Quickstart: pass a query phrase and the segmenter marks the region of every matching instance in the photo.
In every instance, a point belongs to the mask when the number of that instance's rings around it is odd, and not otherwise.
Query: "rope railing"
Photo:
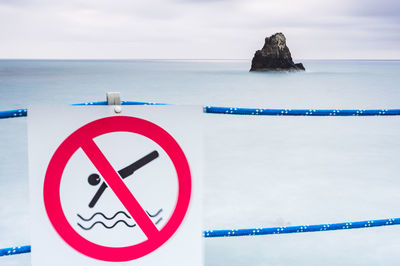
[[[277,116],[396,116],[400,115],[400,109],[277,109],[255,108],[224,107],[205,106],[204,105],[203,110],[204,113],[220,114],[241,115]],[[27,116],[28,109],[18,109],[14,110],[0,111],[0,118],[10,118]],[[128,101],[121,101],[121,105],[168,105],[163,103],[144,102]],[[74,106],[107,105],[107,101],[101,101],[97,102],[91,102],[72,104]]]
[[[121,105],[169,105],[164,103],[146,102],[128,101],[127,101],[121,101]],[[83,103],[71,104],[74,106],[82,106],[99,105],[108,105],[108,102],[106,101],[100,101],[96,102],[87,102]]]
[[[27,109],[16,109],[14,110],[0,111],[0,119],[5,118],[23,117],[27,116]]]
[[[400,224],[400,218],[388,218],[390,219],[371,220],[351,222],[348,222],[325,224],[310,225],[292,226],[272,227],[268,228],[235,229],[229,230],[210,230],[204,231],[204,237],[208,238],[211,237],[222,237],[245,236],[261,235],[284,234],[294,233],[313,232],[327,231],[342,230],[351,229],[366,228],[383,226],[398,225]]]
[[[203,108],[205,113],[223,114],[242,115],[249,115],[272,116],[389,116],[400,115],[400,109],[337,109],[276,109],[254,108],[246,108],[224,107],[218,107],[206,106]]]
[[[262,228],[211,230],[207,230],[202,233],[205,238],[245,236],[283,234],[327,231],[377,227],[381,226],[400,225],[400,218],[388,218],[390,219],[371,220],[350,222],[311,225],[289,226]],[[203,106],[203,113],[242,115],[280,116],[395,116],[400,115],[400,109],[342,109],[275,109],[253,108],[219,107]],[[0,249],[0,256],[6,256],[27,253],[31,252],[31,245],[22,246]],[[10,118],[27,116],[28,109],[15,109],[17,110],[0,111],[0,118]],[[125,101],[120,101],[122,105],[166,105],[160,103]],[[92,102],[71,104],[76,106],[91,105],[107,105],[107,101],[101,101],[99,102]]]
[[[31,251],[31,247],[30,245],[26,245],[24,246],[19,246],[15,247],[7,248],[0,249],[0,257],[3,256],[17,255],[19,254],[30,253]]]
[[[202,233],[205,238],[228,237],[248,236],[263,235],[288,234],[293,233],[320,232],[327,231],[342,230],[366,228],[385,226],[398,225],[400,224],[400,218],[388,218],[390,219],[371,220],[351,222],[312,225],[290,226],[263,228],[238,229],[226,230],[207,230]],[[31,246],[28,245],[24,246],[0,249],[0,256],[6,256],[27,253],[31,252]]]

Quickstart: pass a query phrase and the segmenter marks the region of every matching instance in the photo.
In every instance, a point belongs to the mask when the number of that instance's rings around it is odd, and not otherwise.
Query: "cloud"
[[[54,0],[0,0],[0,57],[5,58],[15,57],[22,58],[250,58],[256,49],[261,48],[264,37],[279,31],[285,32],[294,57],[301,58],[373,58],[380,57],[389,58],[400,57],[399,44],[399,20],[395,13],[399,11],[400,4],[392,0],[384,0],[377,2],[370,0],[356,0],[352,1],[340,0],[301,0],[297,1],[283,0],[145,0],[72,0],[68,1]]]
[[[381,17],[389,19],[390,18],[395,18],[396,20],[400,20],[399,16],[400,10],[400,2],[397,0],[382,0],[378,1],[372,0],[357,0],[355,1],[350,1],[350,10],[352,14],[360,16],[377,17]]]

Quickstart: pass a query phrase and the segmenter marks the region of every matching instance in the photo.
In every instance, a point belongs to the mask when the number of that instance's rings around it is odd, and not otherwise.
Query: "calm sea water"
[[[205,229],[221,229],[308,224],[397,217],[400,199],[399,159],[400,143],[400,117],[254,117],[205,114],[205,170],[204,183]],[[128,61],[80,61],[0,60],[0,110],[28,107],[32,104],[64,104],[104,100],[106,91],[120,91],[123,100],[162,102],[166,103],[277,108],[400,108],[400,61],[304,61],[307,72],[275,73],[249,73],[249,61],[158,61],[150,60]],[[206,239],[206,265],[358,265],[399,265],[400,227],[393,227],[334,232],[214,239]],[[0,248],[30,243],[29,233],[26,118],[0,120]],[[30,255],[0,257],[0,265],[30,265]]]

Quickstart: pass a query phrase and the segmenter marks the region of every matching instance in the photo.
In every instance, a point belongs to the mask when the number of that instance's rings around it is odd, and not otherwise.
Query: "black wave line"
[[[163,210],[162,208],[159,210],[154,214],[153,215],[151,214],[147,211],[145,212],[152,218],[153,218],[159,215]]]
[[[136,226],[136,224],[130,225],[125,221],[123,220],[119,220],[111,226],[107,226],[107,225],[100,221],[97,221],[91,225],[91,226],[87,228],[78,223],[77,222],[78,226],[79,226],[84,230],[89,230],[93,228],[96,224],[102,224],[105,228],[110,229],[114,228],[117,224],[121,222],[125,224],[128,227],[132,228]]]
[[[111,220],[115,218],[118,214],[124,214],[128,219],[132,219],[131,218],[128,214],[123,211],[118,211],[118,212],[114,214],[115,215],[109,218],[108,216],[107,218],[106,215],[100,212],[97,212],[94,214],[89,218],[84,218],[79,214],[77,214],[78,217],[84,221],[90,221],[97,215],[99,215],[103,217],[107,220]]]

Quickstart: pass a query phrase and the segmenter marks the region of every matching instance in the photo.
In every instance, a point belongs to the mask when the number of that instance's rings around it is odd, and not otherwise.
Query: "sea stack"
[[[283,33],[277,33],[273,35],[265,38],[265,44],[261,50],[257,50],[252,60],[252,63],[250,71],[281,71],[300,70],[304,71],[305,69],[302,63],[295,64],[292,59],[290,51],[286,44],[286,38]]]

